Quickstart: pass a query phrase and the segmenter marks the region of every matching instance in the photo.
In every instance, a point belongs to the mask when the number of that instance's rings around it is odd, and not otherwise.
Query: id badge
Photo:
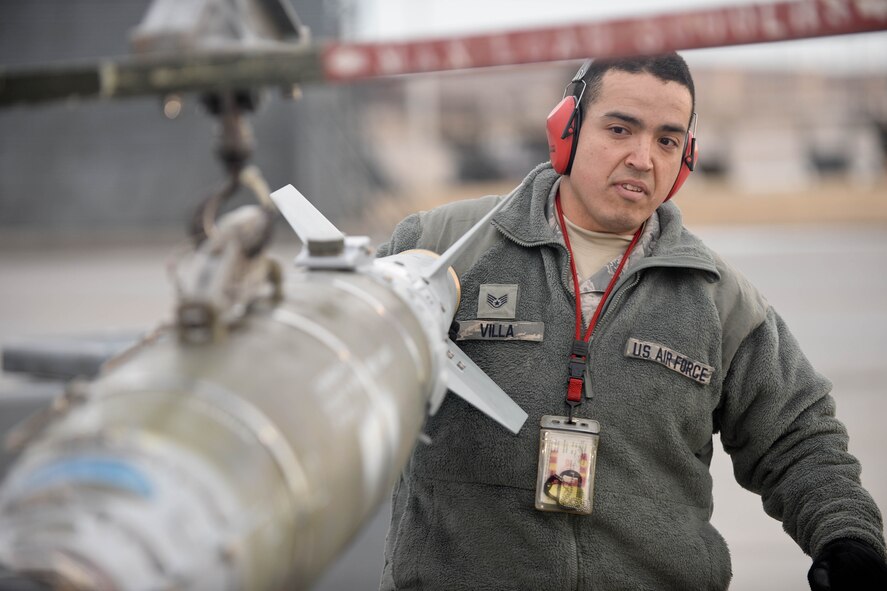
[[[545,415],[541,421],[539,457],[535,504],[537,510],[563,512],[587,515],[592,513],[596,458],[599,440],[600,425],[597,421],[575,417],[572,423],[565,417]]]

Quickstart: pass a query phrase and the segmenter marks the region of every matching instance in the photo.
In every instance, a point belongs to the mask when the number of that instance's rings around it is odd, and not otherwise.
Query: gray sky
[[[666,3],[661,0],[623,0],[605,3],[601,0],[558,0],[545,2],[538,0],[350,0],[354,21],[349,36],[356,40],[400,40],[431,37],[465,35],[489,31],[546,26],[633,16],[650,15],[716,7],[768,3],[776,0],[682,0]],[[762,68],[825,70],[831,72],[846,72],[887,73],[887,31],[816,39],[684,52],[685,57],[694,65],[733,65]]]

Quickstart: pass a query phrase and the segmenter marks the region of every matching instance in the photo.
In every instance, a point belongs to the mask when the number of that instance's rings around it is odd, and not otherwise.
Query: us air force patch
[[[633,338],[629,338],[626,345],[625,357],[654,361],[672,370],[701,384],[709,384],[715,368],[689,358],[684,355],[657,343],[643,341]]]
[[[504,319],[512,319],[516,317],[516,313],[518,296],[518,284],[481,284],[479,292],[477,314],[477,318]]]

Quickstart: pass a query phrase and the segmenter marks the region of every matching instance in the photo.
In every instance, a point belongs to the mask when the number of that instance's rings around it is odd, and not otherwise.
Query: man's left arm
[[[839,572],[852,554],[855,567],[882,577],[885,554],[882,519],[879,509],[860,483],[861,464],[847,450],[848,436],[844,425],[835,418],[835,401],[830,395],[831,384],[814,370],[783,321],[772,309],[768,309],[764,319],[741,343],[732,359],[723,384],[723,395],[717,418],[724,448],[731,456],[737,481],[746,488],[761,495],[765,512],[782,522],[785,530],[814,560],[810,581],[813,589],[863,588],[835,584],[835,576],[831,576],[831,587],[815,586],[816,569]]]

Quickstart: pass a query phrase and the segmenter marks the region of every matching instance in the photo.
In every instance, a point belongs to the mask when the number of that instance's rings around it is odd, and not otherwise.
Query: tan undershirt
[[[571,248],[580,283],[585,280],[615,258],[624,253],[633,238],[633,234],[622,235],[598,232],[583,229],[564,217]]]

